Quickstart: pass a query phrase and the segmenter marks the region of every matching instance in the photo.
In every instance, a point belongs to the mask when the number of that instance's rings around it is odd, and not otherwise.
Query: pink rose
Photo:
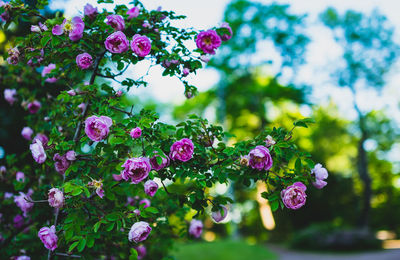
[[[85,25],[81,17],[77,16],[70,21],[66,19],[64,19],[63,23],[60,25],[55,25],[52,30],[52,34],[55,35],[61,35],[65,32],[69,32],[69,37],[71,41],[77,41],[81,39],[83,37],[83,33]]]
[[[132,225],[128,235],[129,241],[134,241],[132,242],[138,243],[143,241],[146,240],[152,229],[147,222],[141,221],[139,221]]]
[[[139,205],[145,204],[143,205],[143,209],[144,208],[150,207],[151,205],[151,201],[147,199],[143,199],[139,201]]]
[[[110,128],[112,125],[112,120],[110,117],[104,116],[96,117],[98,116],[91,116],[86,119],[85,124],[85,132],[89,138],[93,141],[100,141],[104,139],[108,136]]]
[[[29,127],[24,127],[21,132],[21,136],[22,135],[24,139],[29,140],[31,140],[31,137],[33,133],[33,130]]]
[[[17,100],[15,96],[16,96],[17,92],[15,89],[5,89],[4,92],[4,97],[7,102],[11,105],[13,105],[16,100]]]
[[[159,155],[157,151],[152,152],[155,154],[151,159],[150,157],[150,162],[152,169],[158,171],[166,167],[170,164],[170,160],[164,153],[163,156]],[[160,165],[157,161],[157,159],[159,156],[162,160],[161,164]]]
[[[66,155],[66,159],[70,161],[75,161],[76,159],[76,155],[75,151],[71,150],[67,152]]]
[[[92,4],[87,3],[84,7],[84,15],[90,17],[88,18],[93,19],[97,16],[98,12],[97,7],[96,8],[91,5]]]
[[[140,57],[144,57],[148,55],[150,53],[151,49],[151,44],[150,39],[146,36],[142,36],[138,34],[135,34],[132,39],[130,45],[133,52]]]
[[[139,7],[135,7],[131,8],[130,10],[128,10],[126,14],[130,17],[127,18],[130,19],[134,18],[138,16],[140,11]]]
[[[222,210],[222,214],[220,209],[216,211],[212,212],[212,217],[214,221],[218,223],[222,221],[226,218],[228,211],[226,207],[222,205],[220,205],[220,206]]]
[[[195,238],[199,238],[201,236],[203,229],[203,225],[202,221],[194,219],[192,219],[192,221],[190,223],[189,230],[189,234],[195,237]]]
[[[137,251],[138,255],[137,259],[140,260],[144,258],[146,256],[147,252],[146,248],[144,245],[140,245],[134,249]]]
[[[49,140],[47,136],[44,134],[40,133],[36,135],[33,139],[32,143],[35,143],[38,139],[42,144],[43,148],[45,149],[49,148],[48,145]]]
[[[324,169],[320,163],[316,164],[314,168],[312,169],[311,174],[315,176],[315,182],[312,182],[312,183],[316,188],[321,189],[327,185],[327,181],[323,181],[328,178],[328,172],[325,168]]]
[[[189,160],[193,157],[194,147],[193,143],[190,139],[186,138],[184,138],[176,142],[171,146],[170,151],[169,157],[173,160],[177,160],[185,162]]]
[[[124,179],[126,182],[130,179],[132,183],[137,184],[143,180],[146,179],[151,169],[150,162],[149,164],[149,159],[144,157],[141,157],[137,158],[133,158],[127,159],[123,165],[121,166],[125,169],[122,170],[120,175],[113,175],[113,176],[115,180],[119,180]]]
[[[223,28],[228,30],[228,33],[222,33],[219,35],[222,41],[227,41],[232,38],[233,33],[231,28],[228,23],[225,22],[221,24],[220,28]]]
[[[130,132],[130,136],[135,139],[140,137],[142,133],[142,131],[140,127],[137,127],[133,129]]]
[[[269,134],[266,138],[265,143],[266,143],[266,147],[269,147],[276,144],[276,142]]]
[[[30,151],[31,149],[32,156],[36,162],[40,164],[44,163],[47,157],[47,156],[44,150],[43,145],[41,141],[37,139],[35,142],[30,145]]]
[[[119,53],[126,52],[129,48],[129,42],[126,37],[124,33],[120,31],[116,31],[107,37],[105,41],[105,47],[109,52],[114,53]]]
[[[302,207],[306,202],[306,197],[307,197],[305,193],[306,189],[306,187],[303,183],[299,182],[295,182],[294,184],[289,186],[285,189],[281,191],[281,197],[283,202],[286,207],[292,209],[296,210]]]
[[[47,31],[48,29],[46,25],[41,23],[40,21],[38,24],[39,25],[31,25],[31,32],[40,32]]]
[[[196,43],[197,47],[203,51],[204,53],[211,54],[215,54],[215,50],[221,45],[221,39],[218,35],[216,31],[212,30],[206,30],[208,31],[203,31],[198,34],[196,38]]]
[[[144,186],[144,190],[146,194],[152,197],[154,196],[158,189],[158,184],[152,180],[149,180],[145,182]]]
[[[67,158],[66,155],[60,156],[57,152],[53,157],[53,161],[55,161],[55,163],[54,165],[57,172],[61,174],[64,174],[65,172],[69,167],[71,163]]]
[[[24,199],[26,198],[30,200],[31,200],[31,196],[33,192],[31,189],[27,194],[23,193],[24,192],[19,192],[20,195],[14,197],[14,201],[19,208],[23,211],[23,215],[26,217],[28,212],[31,210],[34,205],[33,203],[29,202],[26,200]]]
[[[249,166],[260,171],[264,170],[268,170],[272,167],[273,163],[273,161],[269,151],[268,148],[258,145],[260,146],[255,146],[257,147],[252,150],[251,150],[248,156],[249,160]]]
[[[93,63],[93,60],[91,55],[87,53],[83,53],[76,56],[76,62],[79,68],[83,69],[87,69],[91,67]]]
[[[59,208],[63,207],[64,203],[64,195],[62,191],[56,188],[51,188],[48,193],[48,201],[50,206],[55,208]]]
[[[124,18],[122,16],[118,15],[110,15],[106,17],[108,18],[107,19],[106,24],[110,25],[113,28],[117,31],[123,31],[125,29],[125,25]]]
[[[43,227],[39,230],[38,235],[45,247],[50,250],[53,251],[57,248],[57,244],[58,238],[56,234],[56,230],[54,225],[53,224],[50,228],[48,227]]]
[[[29,112],[29,113],[34,114],[38,112],[41,107],[41,103],[39,101],[35,100],[32,102],[28,103],[27,108]]]
[[[45,78],[47,74],[51,73],[55,68],[56,70],[56,65],[54,64],[49,64],[49,65],[44,67],[41,74],[43,78]],[[49,83],[53,83],[57,81],[58,79],[54,77],[50,77],[52,78],[47,78],[45,81]]]
[[[19,171],[19,172],[16,173],[16,180],[20,182],[25,182],[25,177],[24,173]]]

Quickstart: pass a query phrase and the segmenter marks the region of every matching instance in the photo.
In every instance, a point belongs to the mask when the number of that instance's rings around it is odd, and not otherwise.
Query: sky
[[[313,83],[313,93],[310,98],[312,102],[322,104],[331,100],[338,104],[343,116],[353,120],[356,115],[351,104],[351,94],[345,89],[340,89],[336,87],[329,77],[331,72],[326,65],[336,62],[341,53],[340,47],[336,45],[331,36],[329,31],[317,22],[319,14],[329,6],[333,6],[341,12],[351,9],[368,13],[377,7],[396,27],[396,34],[399,39],[400,17],[397,13],[400,9],[400,1],[396,0],[290,0],[279,0],[275,2],[290,4],[292,12],[300,14],[308,13],[307,32],[312,40],[308,47],[306,63],[297,74],[297,83]],[[200,30],[221,24],[224,10],[230,0],[157,0],[141,0],[147,9],[156,9],[159,5],[165,10],[173,10],[178,14],[182,14],[188,17],[178,25],[184,27],[193,27]],[[130,94],[145,98],[149,97],[163,103],[178,104],[185,100],[183,93],[184,89],[182,84],[176,79],[161,76],[162,69],[155,67],[148,78],[149,87],[145,88],[133,89]],[[394,66],[393,70],[388,77],[388,83],[380,98],[375,93],[365,92],[358,96],[357,100],[361,108],[365,110],[386,108],[390,110],[396,121],[400,123],[399,103],[400,97],[400,91],[398,91],[398,83],[400,81],[399,65]],[[199,71],[197,75],[189,76],[189,82],[198,87],[201,92],[214,86],[219,80],[219,74],[214,69],[204,69]],[[72,16],[82,13],[83,5],[81,0],[68,0],[64,1],[53,1],[51,7],[55,9],[65,9],[66,16]],[[147,69],[146,62],[126,72],[138,75],[144,74]],[[308,107],[302,110],[305,117],[311,111]],[[96,0],[89,0],[87,2],[97,6]],[[118,4],[129,3],[129,1],[118,1]],[[273,1],[261,0],[259,2],[268,3]],[[102,4],[101,6],[112,6],[109,4]]]

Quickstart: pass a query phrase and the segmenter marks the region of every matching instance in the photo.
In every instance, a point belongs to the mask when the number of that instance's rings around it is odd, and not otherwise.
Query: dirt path
[[[289,250],[280,246],[274,245],[268,245],[268,248],[279,256],[278,260],[338,260],[336,259],[343,260],[400,260],[400,249],[391,249],[379,251],[375,251],[362,253],[340,253],[336,254],[332,253],[326,253],[328,254],[320,253],[309,252],[295,251]]]

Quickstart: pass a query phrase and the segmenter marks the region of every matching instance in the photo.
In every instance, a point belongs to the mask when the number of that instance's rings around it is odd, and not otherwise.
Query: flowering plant
[[[117,5],[112,12],[86,4],[83,15],[69,19],[62,17],[46,18],[39,13],[45,1],[39,1],[35,9],[16,0],[2,6],[0,11],[6,25],[13,21],[39,19],[31,28],[31,33],[15,40],[13,49],[8,53],[9,73],[2,80],[5,100],[12,106],[19,102],[26,110],[27,127],[21,134],[27,141],[27,153],[20,155],[6,155],[7,164],[1,167],[1,200],[2,225],[0,241],[7,257],[20,255],[41,256],[48,249],[48,258],[60,255],[78,254],[87,258],[112,257],[140,259],[167,259],[174,239],[180,237],[200,238],[203,230],[202,220],[209,214],[217,224],[227,218],[232,199],[224,196],[212,197],[209,192],[215,183],[235,182],[248,187],[259,180],[267,185],[267,191],[261,195],[268,200],[273,210],[285,207],[296,210],[305,204],[306,184],[315,183],[320,189],[327,175],[320,164],[312,171],[314,164],[307,154],[299,151],[291,140],[294,127],[306,127],[313,120],[307,119],[296,121],[291,131],[281,128],[265,129],[256,138],[229,146],[225,142],[229,135],[219,126],[212,125],[205,119],[192,114],[186,121],[173,125],[161,122],[154,111],[145,110],[135,113],[120,105],[126,91],[135,86],[147,86],[145,76],[135,79],[125,77],[124,73],[129,66],[137,64],[146,59],[154,66],[163,66],[163,74],[179,78],[185,89],[185,96],[189,98],[195,95],[197,90],[184,78],[190,73],[195,73],[233,33],[228,24],[224,23],[220,27],[202,31],[184,30],[171,26],[170,21],[184,18],[169,11],[157,10],[147,11],[139,1],[135,1],[133,6]],[[114,80],[126,89],[117,91],[106,80]],[[194,41],[198,49],[192,50],[186,47],[185,41]],[[111,64],[116,64],[118,72],[110,70]],[[23,71],[24,78],[17,80],[19,71]],[[28,241],[34,246],[24,247]],[[27,88],[28,84],[41,86]]]

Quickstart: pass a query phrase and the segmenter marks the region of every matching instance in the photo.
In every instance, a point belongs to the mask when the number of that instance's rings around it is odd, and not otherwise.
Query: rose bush
[[[168,259],[174,241],[179,238],[189,237],[200,238],[204,228],[202,220],[211,216],[215,222],[222,222],[229,214],[229,204],[234,202],[226,196],[211,197],[210,191],[216,183],[234,182],[247,186],[259,181],[266,183],[268,190],[261,195],[269,201],[273,210],[285,207],[296,210],[305,204],[306,185],[314,182],[318,189],[326,185],[327,171],[319,165],[315,166],[309,155],[298,150],[291,140],[294,127],[306,127],[313,120],[307,119],[296,121],[291,131],[281,128],[264,129],[256,138],[229,146],[225,142],[229,135],[219,126],[212,125],[205,119],[192,114],[186,121],[173,125],[160,122],[155,112],[144,109],[135,114],[121,105],[125,92],[134,86],[147,86],[144,76],[136,79],[123,75],[127,68],[146,59],[154,66],[163,66],[163,75],[176,77],[182,81],[186,98],[192,98],[198,90],[187,81],[185,76],[200,69],[234,33],[227,24],[200,32],[172,27],[171,21],[185,18],[170,11],[148,10],[137,0],[133,6],[117,5],[112,12],[86,4],[82,15],[71,18],[57,17],[47,18],[40,14],[46,1],[39,1],[35,8],[16,0],[0,7],[5,27],[21,20],[32,22],[31,33],[14,40],[12,49],[5,58],[9,58],[8,73],[1,78],[2,92],[11,109],[18,101],[27,111],[25,119],[28,125],[22,134],[26,140],[26,153],[16,155],[8,154],[1,170],[0,242],[6,257],[52,258],[69,254],[78,254],[88,259],[107,257],[147,259]],[[198,48],[194,50],[186,48],[186,41],[195,42]],[[111,85],[112,80],[124,87],[117,92]],[[116,64],[118,72],[110,69]]]

